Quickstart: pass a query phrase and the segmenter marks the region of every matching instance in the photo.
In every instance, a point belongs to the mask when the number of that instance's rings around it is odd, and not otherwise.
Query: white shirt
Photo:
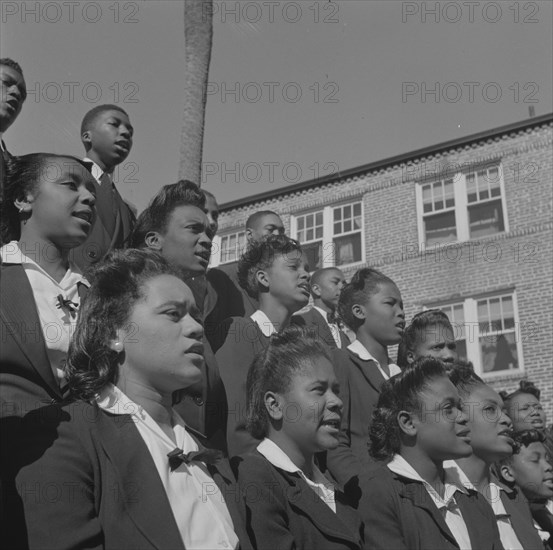
[[[466,489],[462,485],[455,482],[455,478],[451,478],[446,470],[444,482],[444,498],[439,494],[432,485],[425,481],[407,461],[401,455],[396,454],[392,460],[387,466],[391,471],[407,478],[422,482],[432,500],[442,515],[447,525],[458,544],[461,550],[470,550],[472,549],[468,530],[460,509],[455,499],[455,492],[466,492]]]
[[[102,185],[100,180],[104,173],[100,166],[91,159],[87,157],[86,157],[82,160],[84,161],[92,164],[90,170],[91,173],[93,177],[97,180],[98,184],[98,185]],[[113,180],[112,174],[107,173],[107,174],[110,179],[110,181],[114,181]]]
[[[334,340],[338,348],[341,349],[341,345],[340,330],[337,324],[328,322],[328,313],[323,309],[316,306],[312,307],[321,314],[325,320],[332,334]]]
[[[273,334],[278,332],[277,330],[268,317],[264,312],[260,310],[256,310],[250,317],[258,326],[262,332],[264,336],[269,337]]]
[[[58,383],[63,386],[64,371],[70,339],[76,327],[77,315],[72,315],[66,310],[59,308],[59,294],[63,299],[72,301],[77,311],[81,300],[78,293],[78,282],[89,285],[79,268],[71,262],[63,278],[59,283],[55,280],[31,258],[41,254],[48,254],[48,250],[40,249],[40,245],[33,245],[33,249],[26,248],[22,251],[17,241],[12,241],[0,248],[0,253],[3,262],[22,265],[31,286],[43,335],[46,345],[50,366]]]
[[[391,377],[401,372],[400,367],[394,363],[390,362],[388,363],[388,367],[390,371],[390,375],[388,375],[383,369],[377,359],[374,358],[366,348],[359,340],[356,340],[348,346],[348,350],[352,351],[355,354],[361,359],[366,361],[371,360],[376,363],[378,368],[382,374],[385,380],[387,380]]]
[[[491,506],[495,515],[502,544],[505,550],[524,550],[516,534],[511,523],[509,514],[506,511],[502,501],[500,493],[503,489],[491,480],[483,495]],[[473,490],[477,490],[464,472],[454,460],[448,460],[443,463],[444,469],[451,477],[456,477],[463,486]]]
[[[238,538],[235,533],[233,524],[222,494],[204,464],[196,460],[188,464],[183,463],[171,472],[167,454],[174,450],[176,446],[186,453],[199,450],[197,442],[186,430],[184,422],[177,412],[172,410],[172,421],[176,445],[142,407],[133,402],[118,388],[109,383],[98,397],[98,406],[113,414],[130,414],[152,457],[166,493],[185,548],[192,550],[235,549],[238,545]]]
[[[315,493],[336,513],[335,493],[334,486],[320,471],[313,462],[312,464],[313,480],[309,479],[292,461],[288,456],[276,443],[269,439],[265,438],[257,447],[258,452],[264,456],[273,466],[290,473],[298,473]]]

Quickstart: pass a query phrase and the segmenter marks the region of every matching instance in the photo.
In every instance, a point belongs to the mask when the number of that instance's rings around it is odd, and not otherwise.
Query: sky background
[[[203,187],[213,192],[221,203],[311,179],[527,118],[530,105],[538,116],[553,111],[552,80],[553,2],[419,2],[356,0],[279,2],[215,1],[214,34],[205,135]],[[178,0],[121,1],[113,2],[2,2],[0,56],[13,58],[23,66],[29,96],[18,119],[3,137],[13,155],[41,151],[83,155],[79,131],[82,115],[96,104],[115,103],[127,110],[135,129],[134,147],[114,178],[123,196],[142,210],[160,187],[177,179],[182,118],[183,58],[183,3]]]

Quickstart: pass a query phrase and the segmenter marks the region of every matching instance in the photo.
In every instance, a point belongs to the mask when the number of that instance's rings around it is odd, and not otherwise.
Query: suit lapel
[[[436,506],[422,483],[414,481],[407,480],[403,485],[399,495],[412,501],[413,505],[426,511],[432,518],[444,536],[453,544],[458,547],[458,544],[452,534],[440,512]],[[406,478],[400,478],[403,480]]]
[[[46,383],[55,396],[61,399],[62,395],[58,384],[51,369],[49,360],[35,301],[33,296],[33,292],[23,267],[17,264],[7,265],[2,266],[2,305],[0,313],[8,329],[32,367]],[[29,337],[30,334],[35,334],[34,338]],[[15,327],[14,331],[9,329]]]
[[[100,442],[115,470],[118,477],[128,513],[138,529],[156,548],[172,548],[184,550],[184,546],[165,491],[160,479],[154,462],[130,415],[112,415],[101,411],[99,415],[98,431],[100,435]],[[140,493],[137,499],[137,487]]]
[[[320,498],[307,484],[298,474],[293,474],[279,470],[290,485],[290,487],[286,494],[291,507],[296,509],[308,517],[317,528],[321,532],[327,536],[342,539],[358,546],[359,542],[354,535],[346,525]]]
[[[373,361],[360,359],[357,355],[348,350],[350,359],[356,367],[363,375],[372,387],[379,393],[382,385],[385,381],[384,377],[378,368],[377,364]]]

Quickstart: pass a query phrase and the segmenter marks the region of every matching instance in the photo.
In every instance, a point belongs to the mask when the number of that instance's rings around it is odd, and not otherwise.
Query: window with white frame
[[[485,237],[506,231],[506,212],[501,164],[495,163],[488,166],[462,171],[447,177],[429,182],[424,182],[417,185],[417,209],[419,213],[419,235],[426,246]]]
[[[516,302],[516,296],[514,292],[504,293],[465,299],[461,302],[433,306],[445,312],[449,317],[454,329],[459,357],[471,361],[477,373],[484,375],[499,373],[520,372],[523,368],[520,330]]]
[[[323,267],[340,266],[357,263],[363,261],[363,225],[362,204],[361,201],[334,206],[329,206],[319,210],[297,215],[292,217],[292,234],[300,243],[308,258],[310,268],[314,271]]]
[[[219,246],[220,254],[218,264],[222,264],[234,262],[238,260],[243,252],[246,244],[246,235],[245,231],[242,231],[234,233],[220,236],[220,242]]]

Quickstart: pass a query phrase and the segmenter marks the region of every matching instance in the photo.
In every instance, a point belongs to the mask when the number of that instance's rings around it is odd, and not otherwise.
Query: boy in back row
[[[81,139],[86,151],[85,161],[91,162],[91,171],[96,183],[96,220],[87,240],[73,251],[73,261],[85,272],[90,265],[101,260],[110,250],[128,245],[128,241],[136,220],[136,215],[132,208],[124,201],[114,184],[114,169],[127,158],[132,147],[134,129],[127,114],[122,108],[115,105],[99,105],[90,110],[84,117],[81,124]]]

